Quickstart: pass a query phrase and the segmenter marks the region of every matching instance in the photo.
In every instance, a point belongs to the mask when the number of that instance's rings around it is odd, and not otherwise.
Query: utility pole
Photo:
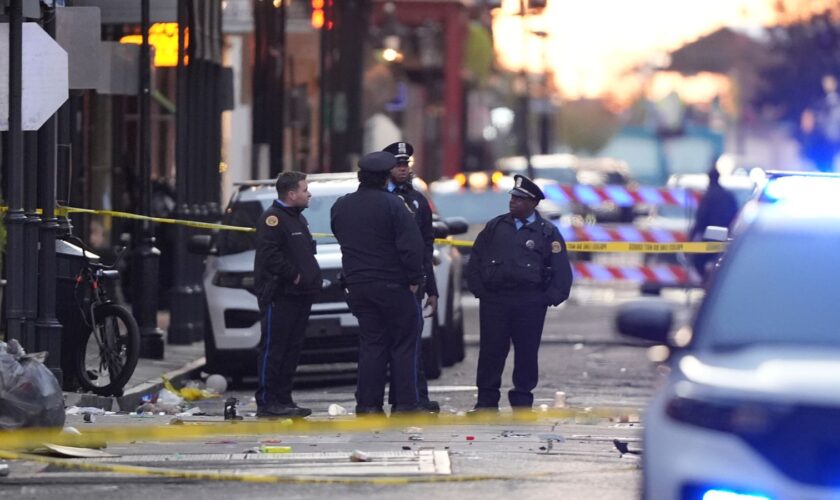
[[[529,80],[527,72],[527,60],[523,59],[519,75],[521,79],[523,90],[520,99],[520,112],[522,116],[520,144],[520,150],[526,161],[526,169],[528,177],[532,179],[535,177],[532,163],[530,143],[530,89]],[[528,14],[526,0],[520,0],[520,15],[523,33],[523,45],[522,50],[523,58],[528,56],[524,46],[529,35],[529,31],[526,22]]]
[[[9,121],[7,140],[8,209],[5,219],[7,230],[6,273],[7,277],[6,298],[7,340],[14,339],[25,343],[23,336],[23,295],[24,267],[23,262],[24,224],[26,219],[23,209],[23,173],[22,86],[22,0],[9,0]]]
[[[61,367],[62,333],[62,326],[56,318],[56,276],[57,272],[56,251],[56,238],[59,226],[55,213],[56,195],[56,183],[57,113],[44,124],[38,132],[39,149],[38,154],[38,205],[43,209],[40,226],[39,241],[37,319],[35,324],[37,341],[36,345],[37,351],[46,351],[50,353],[45,364],[57,378],[59,385],[63,385],[63,372]],[[55,7],[48,7],[45,13],[44,29],[54,39],[56,32]]]
[[[157,327],[158,289],[158,270],[160,251],[153,246],[155,241],[150,222],[144,221],[139,223],[136,232],[139,243],[134,250],[132,283],[134,288],[132,310],[140,328],[140,357],[151,359],[163,359],[164,355],[163,332]],[[150,110],[151,63],[148,35],[150,23],[149,0],[141,0],[141,26],[142,40],[140,56],[138,99],[139,116],[138,135],[138,151],[139,177],[141,189],[141,215],[151,215]]]

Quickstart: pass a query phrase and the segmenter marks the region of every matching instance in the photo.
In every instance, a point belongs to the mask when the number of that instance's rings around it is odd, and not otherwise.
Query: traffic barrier
[[[558,227],[566,242],[583,241],[601,241],[666,243],[683,242],[687,241],[686,232],[661,229],[644,230],[628,224],[608,226],[599,225],[569,226]]]
[[[648,186],[629,187],[617,185],[594,186],[583,184],[561,184],[559,190],[548,188],[548,195],[552,198],[567,202],[576,202],[588,206],[597,205],[609,202],[621,207],[629,207],[640,204],[659,205],[697,206],[702,196],[699,192],[678,188],[667,188]]]
[[[603,282],[608,281],[624,281],[644,283],[658,283],[664,285],[696,285],[700,284],[700,279],[687,269],[681,266],[675,265],[633,266],[610,266],[587,262],[578,262],[573,262],[573,271],[576,280]]]

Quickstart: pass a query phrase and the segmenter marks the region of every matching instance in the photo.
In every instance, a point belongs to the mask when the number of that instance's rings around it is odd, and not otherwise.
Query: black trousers
[[[416,299],[407,286],[380,282],[349,285],[348,303],[360,326],[360,341],[356,398],[357,408],[372,409],[381,409],[384,402],[384,390],[387,379],[387,371],[390,363],[392,378],[391,390],[394,394],[394,409],[400,411],[411,411],[417,408],[419,398],[417,388],[417,367],[419,363],[419,354],[417,348],[417,326],[420,319],[420,309]]]
[[[480,347],[476,381],[478,389],[478,399],[476,407],[493,408],[499,407],[501,380],[506,360],[512,342],[514,349],[513,388],[507,393],[511,407],[531,407],[533,403],[532,391],[538,383],[538,353],[547,307],[543,301],[540,293],[528,293],[519,294],[511,293],[501,296],[485,297],[480,300]]]
[[[430,399],[428,393],[428,384],[425,373],[424,368],[422,344],[422,335],[424,324],[424,319],[422,316],[422,299],[426,292],[418,290],[417,299],[421,313],[419,317],[417,328],[417,343],[418,359],[416,376],[417,380],[418,402],[422,404],[429,403]],[[390,405],[395,405],[394,392],[393,388],[395,384],[392,377],[389,393],[388,401]]]
[[[260,303],[261,317],[261,339],[258,351],[258,387],[255,398],[258,405],[262,406],[274,403],[287,404],[292,403],[292,389],[293,379],[299,360],[314,295],[284,295],[276,298],[272,303]]]

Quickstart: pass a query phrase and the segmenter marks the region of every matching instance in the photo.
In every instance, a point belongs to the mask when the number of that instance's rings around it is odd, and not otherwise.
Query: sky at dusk
[[[557,83],[567,98],[594,97],[610,92],[620,92],[620,77],[630,69],[646,62],[662,63],[664,54],[723,26],[756,31],[774,20],[772,0],[552,0],[542,15],[528,16],[524,30],[518,7],[520,0],[505,0],[494,16],[494,34],[499,61],[506,67],[516,71],[526,63],[530,71],[541,72],[544,60],[554,73]],[[525,32],[547,32],[545,39],[533,34],[525,36]]]

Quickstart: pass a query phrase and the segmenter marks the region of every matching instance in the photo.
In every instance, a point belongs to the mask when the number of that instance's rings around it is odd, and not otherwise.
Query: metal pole
[[[521,134],[522,132],[520,147],[523,155],[526,161],[526,169],[528,177],[534,179],[535,175],[532,163],[530,143],[530,89],[525,58],[523,60],[520,75],[523,86],[523,94],[520,100],[520,111],[522,115]],[[528,29],[526,23],[527,12],[525,0],[520,0],[520,14],[523,32],[523,45],[522,49],[523,57],[526,52],[524,44],[528,36]]]
[[[163,332],[157,327],[158,291],[158,268],[160,251],[154,247],[154,238],[151,226],[148,222],[142,222],[137,232],[141,243],[135,248],[133,265],[134,273],[132,281],[134,289],[133,313],[139,325],[141,337],[140,348],[140,357],[152,359],[163,359],[164,353]],[[148,37],[149,25],[149,0],[141,0],[141,28],[142,38],[140,62],[138,103],[139,111],[139,123],[138,127],[140,184],[142,192],[141,201],[141,214],[151,215],[150,119],[150,90],[151,78],[150,50]]]
[[[38,139],[38,132],[28,130],[24,134],[24,163],[26,167],[24,173],[24,208],[26,219],[24,225],[24,252],[23,256],[24,266],[23,299],[24,303],[23,332],[24,346],[27,351],[34,352],[36,348],[36,342],[35,321],[37,316],[38,296],[38,230],[41,220],[37,212],[37,195],[39,146]]]
[[[56,195],[56,169],[57,115],[52,115],[38,132],[39,148],[39,204],[43,210],[40,228],[39,241],[40,246],[38,266],[40,271],[38,277],[38,314],[36,322],[37,350],[51,353],[46,360],[46,365],[56,377],[60,385],[63,385],[63,373],[61,365],[62,335],[62,326],[56,318],[56,285],[57,273],[56,250],[56,237],[59,226],[55,213]],[[55,37],[55,7],[47,8],[44,28],[50,36]]]
[[[285,85],[286,63],[286,2],[282,2],[272,15],[271,38],[272,52],[276,54],[271,60],[271,86],[272,90],[270,100],[275,116],[270,131],[269,143],[270,147],[270,168],[269,177],[274,178],[284,170],[285,138],[285,107],[286,89]]]
[[[177,92],[176,135],[176,203],[175,212],[177,218],[188,218],[190,212],[186,197],[187,190],[189,153],[187,141],[189,126],[188,118],[190,110],[188,104],[187,70],[184,65],[186,24],[187,23],[186,0],[178,0],[178,21],[179,33],[177,74],[176,78]],[[189,286],[186,273],[186,268],[189,256],[186,250],[187,240],[189,236],[187,228],[180,226],[176,226],[176,241],[174,246],[175,258],[173,285],[171,292],[171,317],[168,332],[168,344],[188,344],[192,342],[196,325],[192,320],[190,296],[193,292],[193,287]]]
[[[24,167],[22,151],[23,145],[22,116],[22,0],[9,0],[9,129],[7,133],[8,155],[8,209],[5,220],[7,226],[6,297],[7,339],[25,340],[22,336],[23,305],[24,255],[24,225],[26,218],[23,211],[23,171]]]

